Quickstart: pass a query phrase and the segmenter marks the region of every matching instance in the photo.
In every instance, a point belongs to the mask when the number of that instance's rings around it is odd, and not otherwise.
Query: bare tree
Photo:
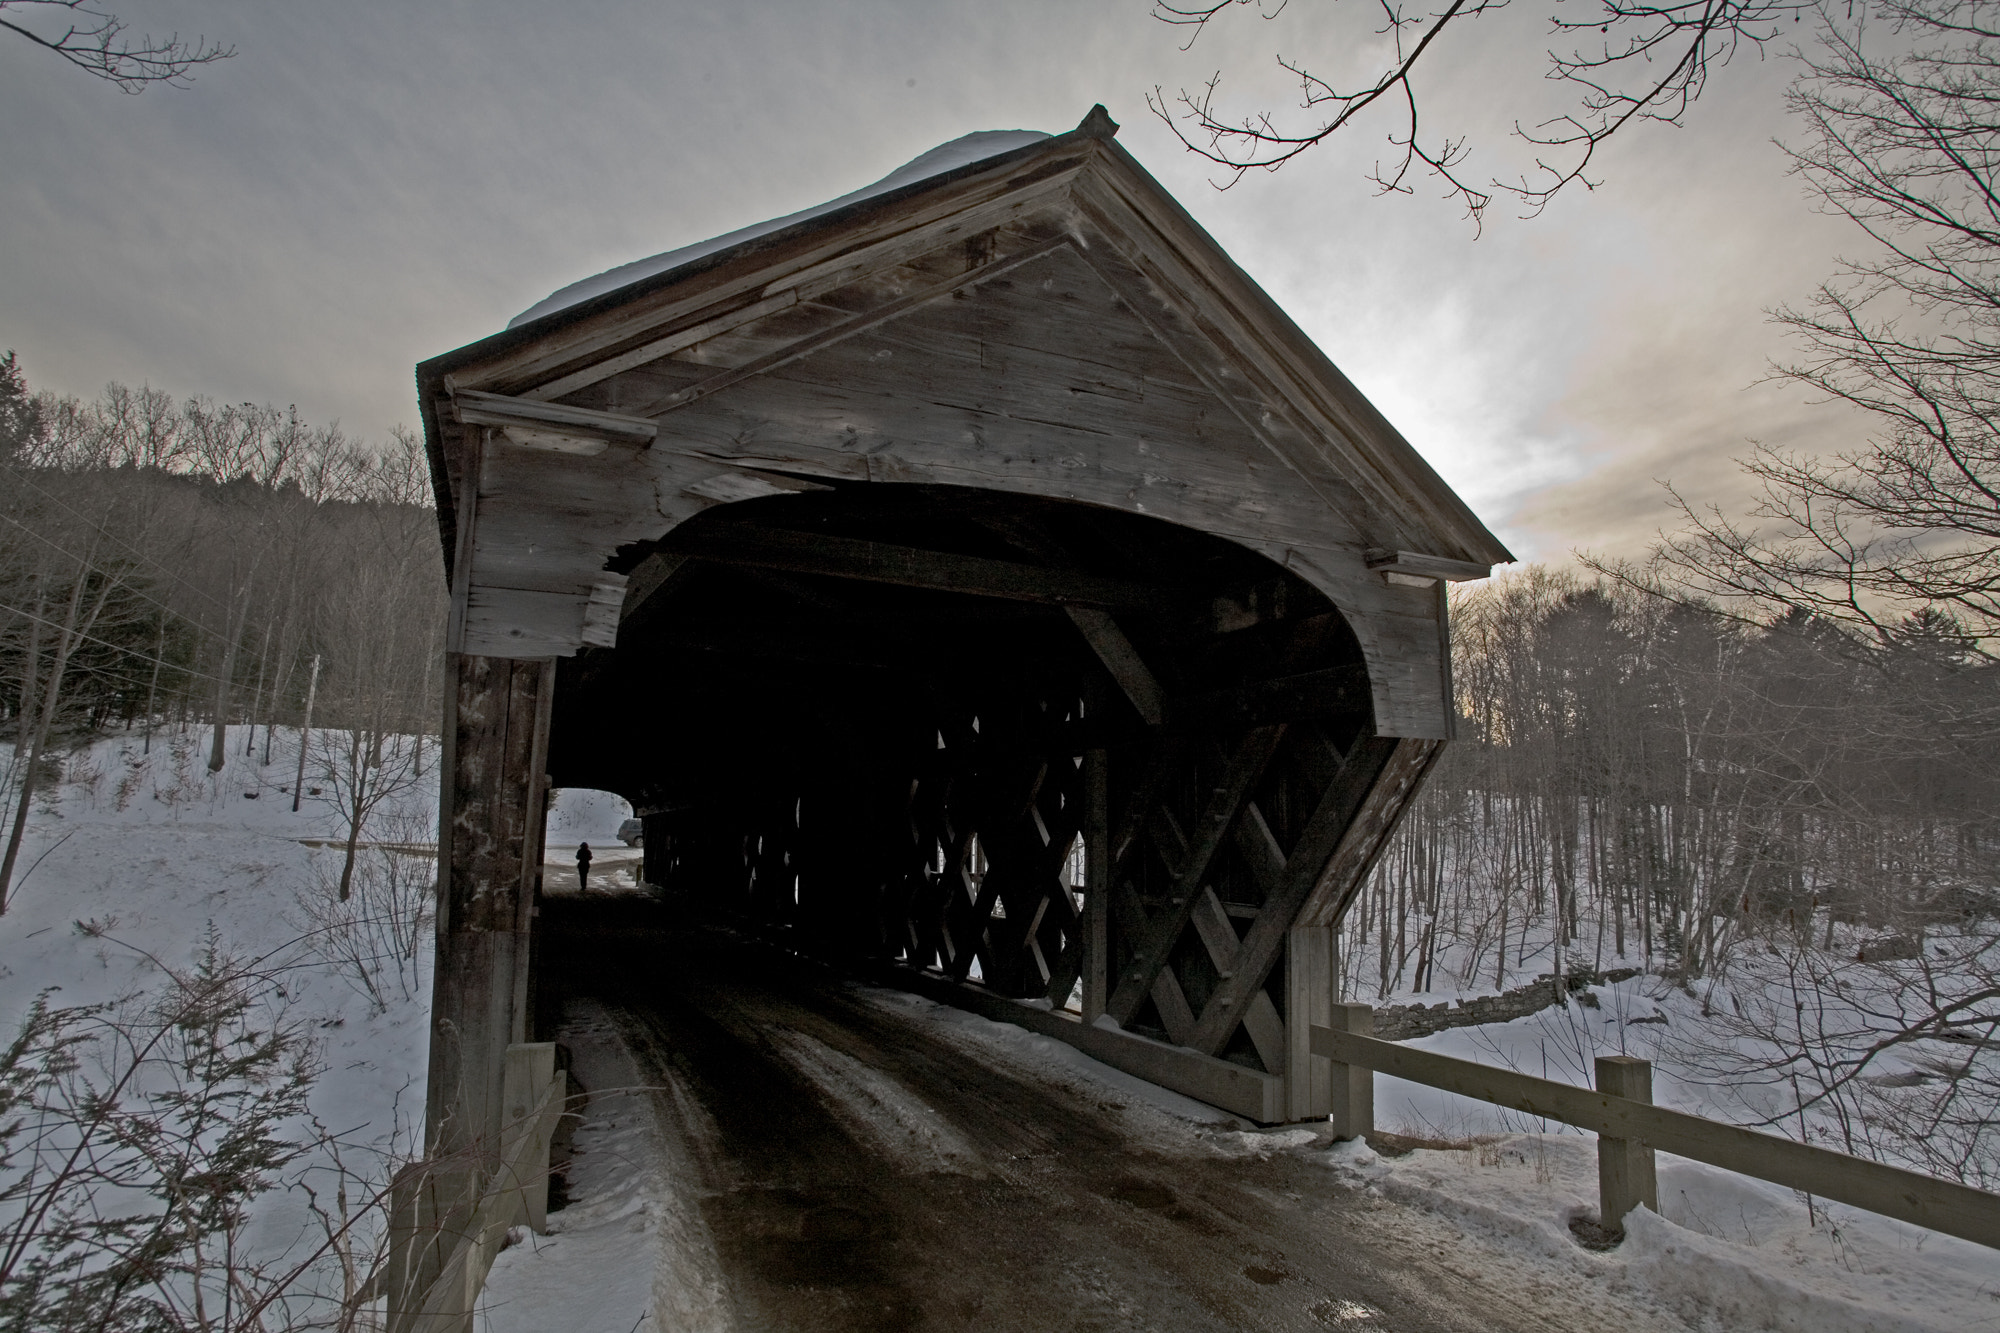
[[[173,34],[163,39],[129,36],[126,21],[86,0],[0,0],[0,26],[127,93],[136,94],[155,84],[186,86],[194,69],[232,57],[236,50],[200,37],[188,42]]]
[[[1804,307],[1777,312],[1803,348],[1801,359],[1776,368],[1776,375],[1865,412],[1879,432],[1864,448],[1827,458],[1759,448],[1743,465],[1762,490],[1747,522],[1682,502],[1685,529],[1658,551],[1662,567],[1684,586],[1764,612],[1798,606],[1887,639],[1912,608],[1935,606],[1967,630],[1973,651],[1990,656],[2000,625],[2000,135],[1990,113],[2000,94],[2000,5],[1991,0],[1882,0],[1878,23],[1823,10],[1825,39],[1790,92],[1791,107],[1807,128],[1802,142],[1788,146],[1798,174],[1824,209],[1854,221],[1870,244]]]
[[[1476,178],[1469,170],[1465,132],[1434,128],[1424,116],[1417,75],[1436,66],[1441,49],[1470,49],[1490,28],[1510,16],[1508,0],[1449,0],[1441,9],[1412,9],[1398,0],[1375,0],[1369,22],[1352,13],[1333,49],[1367,49],[1386,36],[1388,52],[1375,68],[1350,82],[1318,74],[1302,57],[1276,57],[1301,92],[1295,116],[1225,110],[1219,103],[1220,71],[1197,90],[1170,96],[1157,86],[1147,103],[1190,150],[1225,169],[1225,188],[1253,169],[1275,169],[1374,111],[1387,120],[1391,155],[1375,165],[1370,177],[1382,192],[1409,193],[1413,173],[1430,172],[1477,222],[1498,193],[1517,199],[1532,216],[1573,182],[1592,188],[1587,172],[1600,145],[1638,121],[1679,124],[1714,72],[1746,47],[1759,52],[1814,6],[1809,0],[1600,0],[1548,17],[1548,32],[1561,47],[1548,49],[1543,74],[1574,95],[1567,111],[1525,125],[1516,115],[1514,132],[1536,150],[1534,170],[1513,181]],[[1156,0],[1152,14],[1163,22],[1190,29],[1190,47],[1213,22],[1252,6],[1269,19],[1285,8],[1287,0]]]

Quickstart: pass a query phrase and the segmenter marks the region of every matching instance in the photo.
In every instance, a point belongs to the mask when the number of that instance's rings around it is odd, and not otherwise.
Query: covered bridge
[[[446,784],[429,1116],[433,1149],[469,1144],[498,1129],[504,1048],[530,1038],[542,808],[548,784],[609,789],[630,798],[645,821],[645,875],[680,910],[721,913],[814,951],[1064,1037],[1108,1061],[1261,1122],[1326,1115],[1329,1072],[1305,1042],[1332,996],[1331,929],[1453,729],[1444,581],[1480,578],[1510,556],[1399,434],[1115,140],[1100,107],[1072,133],[968,135],[854,196],[566,288],[495,335],[422,364],[417,373],[452,590]]]

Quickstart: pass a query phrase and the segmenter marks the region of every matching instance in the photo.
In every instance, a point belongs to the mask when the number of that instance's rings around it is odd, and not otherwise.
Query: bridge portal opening
[[[438,971],[427,1118],[435,1154],[499,1141],[506,1052],[540,1033],[538,977],[569,904],[539,900],[544,785],[616,791],[644,825],[644,878],[689,904],[1071,1043],[1120,1068],[1260,1122],[1325,1117],[1334,1085],[1309,1036],[1333,1012],[1332,930],[1453,729],[1444,580],[1481,578],[1507,551],[1311,341],[1122,148],[1099,107],[1068,135],[970,135],[826,206],[625,267],[563,291],[496,334],[423,363],[417,374],[452,596]],[[635,901],[589,904],[602,939],[624,938]]]
[[[1236,975],[1246,932],[1286,889],[1284,870],[1346,757],[1372,729],[1367,676],[1355,634],[1324,595],[1271,560],[1228,541],[1145,516],[1076,503],[944,485],[820,487],[720,506],[622,557],[643,596],[628,599],[616,649],[587,649],[559,664],[550,731],[550,780],[622,792],[644,823],[644,877],[683,910],[735,918],[805,951],[910,970],[1097,1017],[1150,948],[1166,957],[1121,1018],[1129,1029],[1182,1044]],[[1262,996],[1212,1053],[1241,1065],[1282,1073],[1285,959],[1274,956],[1253,985]],[[1152,922],[1181,921],[1164,947],[1147,939]]]

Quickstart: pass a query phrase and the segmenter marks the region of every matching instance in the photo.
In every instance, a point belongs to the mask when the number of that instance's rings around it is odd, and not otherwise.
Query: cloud
[[[414,419],[413,363],[485,335],[558,286],[621,262],[813,204],[864,184],[937,143],[978,128],[1067,129],[1097,100],[1126,124],[1120,137],[1520,552],[1558,558],[1577,543],[1629,550],[1660,522],[1655,475],[1722,497],[1746,437],[1819,444],[1830,429],[1787,388],[1748,389],[1777,345],[1761,310],[1809,291],[1845,237],[1806,209],[1766,138],[1782,129],[1783,67],[1741,61],[1719,79],[1684,131],[1649,126],[1606,152],[1599,191],[1564,197],[1538,221],[1517,222],[1498,203],[1482,239],[1421,179],[1411,197],[1374,198],[1364,179],[1392,123],[1369,120],[1275,175],[1254,175],[1226,193],[1143,107],[1152,85],[1191,86],[1220,66],[1249,106],[1291,97],[1271,55],[1326,59],[1341,48],[1310,6],[1216,28],[1189,52],[1139,5],[1080,7],[1054,1],[674,6],[603,0],[552,9],[506,0],[411,6],[368,0],[338,6],[163,0],[146,19],[237,45],[239,57],[203,72],[193,88],[122,97],[20,44],[0,45],[0,239],[0,345],[17,347],[34,383],[87,395],[108,379],[287,404],[369,436]],[[1509,21],[1434,69],[1433,112],[1465,126],[1496,174],[1526,163],[1492,73],[1513,69],[1512,96],[1539,98],[1540,22]]]

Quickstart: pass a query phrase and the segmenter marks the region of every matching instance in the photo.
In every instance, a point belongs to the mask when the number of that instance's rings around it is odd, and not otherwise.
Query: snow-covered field
[[[111,737],[70,758],[62,782],[37,801],[0,934],[0,1023],[11,1028],[46,988],[64,1005],[103,1001],[158,983],[162,968],[185,968],[213,934],[228,951],[282,961],[281,1004],[318,1042],[313,1114],[353,1147],[348,1169],[374,1174],[413,1149],[422,1111],[429,948],[417,948],[404,966],[377,962],[372,981],[311,945],[341,848],[309,845],[345,833],[333,808],[308,796],[295,814],[287,794],[297,757],[280,731],[269,767],[242,753],[245,735],[232,731],[225,771],[206,772],[206,735],[158,736],[148,757],[134,734]],[[1254,1136],[1263,1149],[1303,1153],[1325,1164],[1327,1189],[1362,1188],[1465,1229],[1555,1285],[1631,1294],[1716,1329],[2000,1329],[2000,1254],[1842,1208],[1807,1204],[1794,1193],[1672,1158],[1661,1158],[1662,1217],[1640,1216],[1617,1251],[1587,1252],[1570,1236],[1568,1220],[1595,1205],[1595,1166],[1590,1138],[1385,1078],[1378,1083],[1377,1124],[1411,1136],[1464,1145],[1388,1158],[1353,1143],[1324,1150],[1309,1134]],[[503,1251],[488,1296],[491,1333],[549,1327],[627,1333],[656,1311],[700,1308],[689,1296],[717,1277],[674,1267],[699,1212],[667,1188],[676,1175],[640,1098],[608,1095],[630,1067],[608,1022],[584,1021],[566,1036],[586,1085],[602,1092],[579,1127],[570,1205],[550,1234]],[[1564,1007],[1509,1024],[1454,1030],[1422,1041],[1427,1048],[1583,1083],[1593,1054],[1620,1050],[1659,1058],[1659,1101],[1734,1119],[1747,1112],[1709,1084],[1677,1074],[1675,1039],[1707,1031],[1700,998],[1644,977],[1597,990],[1598,1008]],[[1094,1079],[1133,1095],[1134,1081],[1044,1037],[886,992],[879,1001],[952,1028],[963,1040],[998,1044],[1055,1080]],[[583,838],[612,851],[621,802],[582,793],[560,798],[548,837],[552,862]],[[1163,1151],[1242,1152],[1234,1133],[1215,1134],[1206,1109],[1157,1093]],[[368,835],[397,843],[434,824],[435,784],[426,777]],[[310,1238],[310,1219],[296,1190],[263,1213],[264,1243],[295,1246]],[[376,853],[385,865],[422,857]]]

